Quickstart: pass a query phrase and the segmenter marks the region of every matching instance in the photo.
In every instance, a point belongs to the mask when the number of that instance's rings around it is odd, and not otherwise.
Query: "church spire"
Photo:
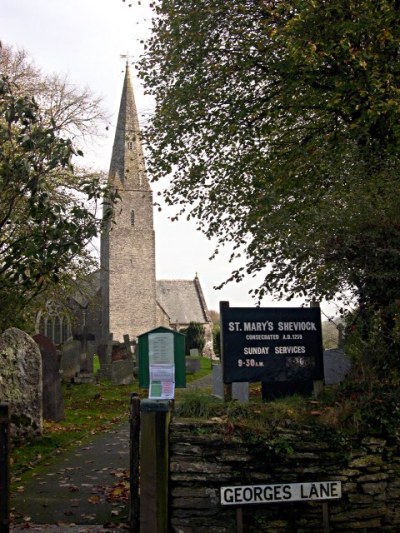
[[[132,190],[151,190],[146,175],[139,123],[137,111],[131,79],[129,66],[127,60],[123,87],[114,141],[109,174],[109,183],[119,189]]]

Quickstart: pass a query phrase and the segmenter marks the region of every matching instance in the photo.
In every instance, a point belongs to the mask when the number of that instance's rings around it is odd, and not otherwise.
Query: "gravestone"
[[[224,397],[224,387],[222,375],[222,364],[213,364],[212,367],[212,385],[213,395],[221,399],[225,398]],[[247,403],[249,400],[249,382],[233,382],[232,385],[232,399],[237,400],[240,402]]]
[[[324,359],[324,367],[325,383],[328,385],[337,384],[344,380],[344,379],[350,370],[351,366],[351,361],[345,354],[343,350],[338,348],[339,349],[335,349],[325,350],[323,355]]]
[[[100,366],[100,368],[97,376],[99,380],[111,379],[112,352],[112,347],[113,343],[111,339],[108,343],[98,345],[98,351]]]
[[[33,339],[24,332],[16,328],[9,328],[0,337],[0,403],[8,403],[10,407],[11,425],[11,437],[16,440],[22,440],[40,435],[43,427],[42,394],[42,360],[39,348]]]
[[[232,399],[237,400],[240,402],[247,403],[249,400],[249,383],[247,382],[235,382],[233,383],[232,384]]]
[[[60,364],[61,370],[61,376],[63,380],[67,381],[71,381],[77,376],[80,370],[81,344],[79,340],[73,340],[71,339],[62,345],[61,350],[61,360]]]
[[[60,366],[61,354],[57,349],[53,342],[49,338],[42,334],[37,334],[32,337],[39,347],[42,358],[43,401],[43,419],[58,422],[64,418],[64,404],[62,394],[60,371]]]
[[[222,379],[222,365],[220,364],[215,364],[213,365],[212,366],[212,382],[213,386],[212,387],[213,395],[221,399],[225,398],[224,397],[224,385]]]
[[[75,334],[74,339],[80,341],[80,367],[79,372],[74,378],[74,383],[82,384],[85,383],[95,383],[95,378],[93,374],[93,353],[90,348],[90,344],[95,340],[94,334],[90,333],[86,325],[83,328],[83,329],[81,334]]]
[[[114,385],[126,385],[134,383],[134,364],[133,360],[124,360],[122,359],[113,361],[111,365],[111,380]]]

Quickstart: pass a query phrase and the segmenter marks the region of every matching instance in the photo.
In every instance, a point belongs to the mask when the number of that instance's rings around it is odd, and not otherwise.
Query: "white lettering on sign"
[[[273,331],[274,327],[273,322],[267,321],[263,322],[243,322],[243,327],[244,331],[258,331],[262,332],[269,331]]]
[[[323,481],[324,482],[266,485],[221,487],[220,491],[221,505],[233,505],[240,506],[246,504],[254,504],[295,501],[340,499],[342,495],[341,481]]]
[[[256,335],[252,335],[250,334],[245,336],[246,340],[279,340],[279,336],[278,334],[274,334]]]
[[[314,322],[307,321],[303,321],[301,322],[278,322],[278,330],[281,331],[318,331]]]
[[[269,347],[244,347],[243,351],[244,355],[262,355],[269,354]]]
[[[305,346],[276,346],[275,349],[275,354],[302,354],[306,353],[306,351]]]

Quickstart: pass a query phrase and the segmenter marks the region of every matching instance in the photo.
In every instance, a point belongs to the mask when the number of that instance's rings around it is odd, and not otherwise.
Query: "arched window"
[[[49,302],[46,306],[46,310],[41,313],[37,330],[51,339],[56,345],[61,344],[71,337],[71,327],[69,317],[63,313],[61,308],[53,302]]]
[[[61,343],[61,320],[60,316],[55,316],[53,320],[53,341],[56,345]]]
[[[131,226],[134,226],[135,224],[135,213],[133,209],[131,211],[131,216],[130,214],[131,220]]]

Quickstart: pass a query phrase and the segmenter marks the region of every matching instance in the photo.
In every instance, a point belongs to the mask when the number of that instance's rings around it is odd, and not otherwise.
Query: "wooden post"
[[[242,533],[244,532],[243,527],[243,512],[242,507],[237,507],[236,510],[236,533]]]
[[[0,407],[0,533],[9,533],[10,494],[10,473],[9,462],[10,440],[10,431],[9,406],[5,404],[1,404]]]
[[[324,533],[329,533],[330,529],[329,524],[329,509],[327,501],[322,503],[323,521],[323,529]]]
[[[317,399],[320,397],[323,392],[324,388],[324,384],[323,380],[314,380],[313,383],[313,396]],[[319,308],[320,307],[320,303],[314,298],[313,298],[310,303],[310,307],[315,307]]]
[[[139,486],[139,474],[140,470],[139,466],[140,456],[139,450],[140,442],[140,399],[137,393],[132,393],[131,398],[130,425],[130,516],[129,520],[131,533],[139,533],[140,529],[140,513]]]
[[[168,529],[168,490],[169,468],[169,426],[171,415],[171,403],[166,400],[142,400],[140,412],[141,427],[140,436],[140,533],[165,533]]]
[[[232,383],[224,383],[224,401],[229,403],[232,399]],[[220,356],[222,368],[222,376],[223,378],[224,362],[224,346],[223,329],[221,326],[220,337]],[[230,308],[229,302],[225,301],[220,301],[220,315],[221,317],[224,310]]]

